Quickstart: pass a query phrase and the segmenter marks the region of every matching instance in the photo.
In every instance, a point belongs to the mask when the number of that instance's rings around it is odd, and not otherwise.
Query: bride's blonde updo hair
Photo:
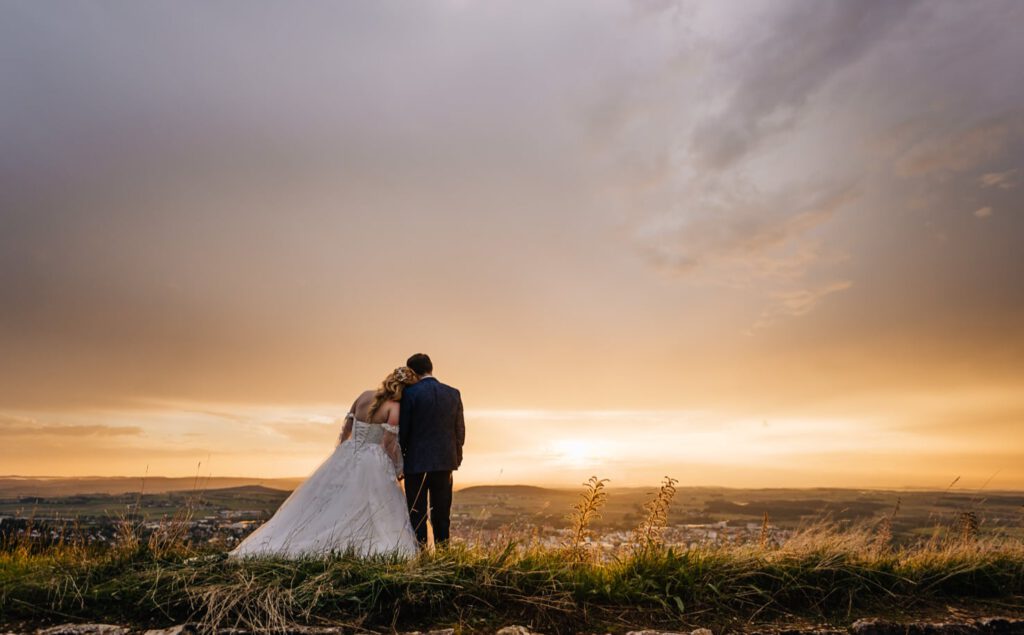
[[[391,400],[400,401],[405,387],[409,385],[414,384],[418,381],[418,376],[408,366],[400,366],[390,373],[383,381],[381,385],[376,391],[367,416],[367,420],[372,420],[373,416],[385,402]]]

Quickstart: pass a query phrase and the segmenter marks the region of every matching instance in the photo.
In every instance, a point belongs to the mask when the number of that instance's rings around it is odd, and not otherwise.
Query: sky
[[[593,473],[620,485],[649,485],[670,474],[684,485],[907,487],[1024,489],[1024,40],[1024,4],[1015,0],[688,2],[679,1],[437,2],[94,1],[55,5],[25,0],[0,7],[0,474],[304,477],[329,454],[348,403],[416,351],[431,354],[438,378],[461,389],[467,414],[466,458],[456,483],[577,484]]]

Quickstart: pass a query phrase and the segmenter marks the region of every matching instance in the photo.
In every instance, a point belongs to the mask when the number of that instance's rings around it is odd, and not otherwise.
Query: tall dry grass
[[[664,542],[664,533],[668,526],[669,518],[669,509],[676,492],[677,479],[665,476],[657,493],[643,507],[644,515],[637,527],[633,530],[631,540],[633,547],[637,549],[645,549],[661,547]]]
[[[594,521],[600,518],[600,511],[607,499],[607,494],[605,486],[609,479],[600,479],[596,476],[592,476],[583,484],[585,489],[580,495],[580,499],[573,507],[567,518],[570,523],[570,533],[566,545],[566,551],[569,557],[576,561],[585,559],[587,555],[586,544],[588,540],[594,536],[591,526]]]

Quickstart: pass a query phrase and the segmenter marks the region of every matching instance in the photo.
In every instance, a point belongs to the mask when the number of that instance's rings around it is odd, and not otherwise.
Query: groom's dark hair
[[[428,355],[421,353],[417,353],[408,358],[406,365],[418,375],[422,376],[422,375],[432,373],[433,367],[430,357]]]

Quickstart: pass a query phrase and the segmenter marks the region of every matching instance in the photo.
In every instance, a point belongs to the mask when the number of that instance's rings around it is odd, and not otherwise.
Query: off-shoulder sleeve
[[[399,426],[387,424],[382,424],[384,432],[382,436],[381,445],[390,458],[394,466],[395,470],[396,476],[402,476],[404,467],[402,455],[399,442]]]

